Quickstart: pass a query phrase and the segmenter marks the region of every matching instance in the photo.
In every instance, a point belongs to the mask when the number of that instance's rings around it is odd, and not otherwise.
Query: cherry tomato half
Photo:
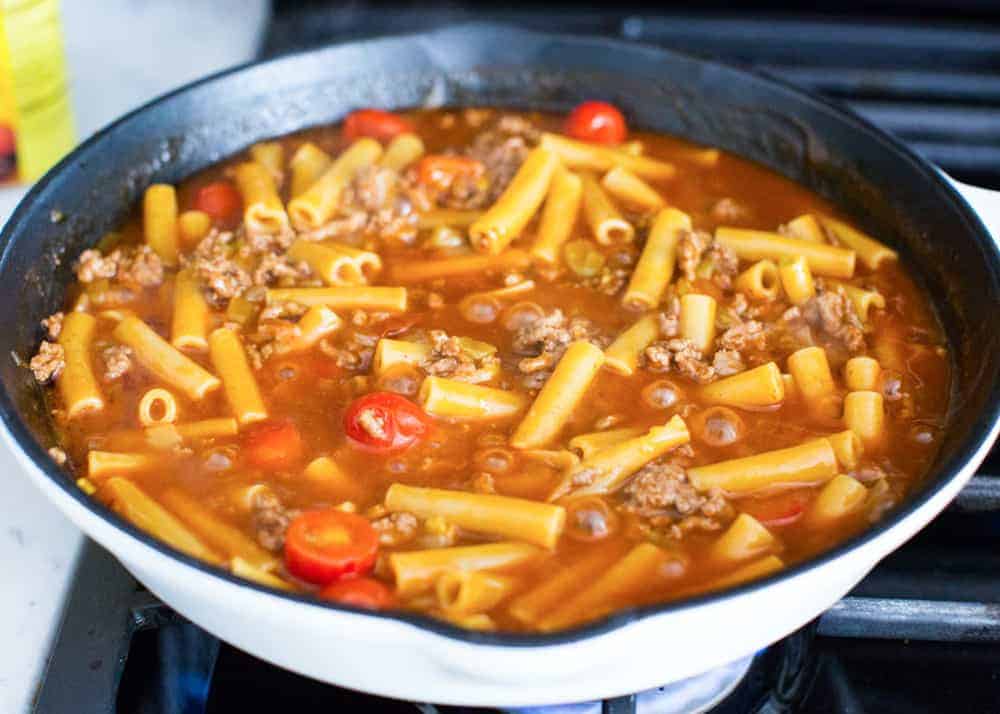
[[[292,575],[308,582],[326,586],[344,576],[365,574],[373,568],[378,548],[378,535],[367,519],[359,515],[334,509],[304,511],[290,523],[286,533],[284,550],[286,567]]]
[[[408,447],[426,434],[432,424],[431,418],[412,402],[396,393],[383,391],[369,394],[359,398],[350,404],[344,416],[344,427],[346,435],[359,445],[376,452],[388,452]]]
[[[597,101],[588,101],[580,104],[570,114],[566,122],[565,131],[571,137],[585,141],[603,144],[620,144],[627,138],[627,127],[625,119],[621,112],[614,106],[608,103]]]
[[[409,121],[392,113],[376,109],[360,109],[349,114],[344,121],[343,130],[343,136],[350,141],[363,137],[370,137],[382,142],[388,141],[400,134],[414,131]]]
[[[297,427],[291,421],[277,421],[258,424],[247,431],[243,439],[244,454],[247,461],[253,466],[258,468],[279,470],[292,467],[302,460],[304,449],[304,443]]]
[[[802,491],[791,491],[784,493],[758,500],[754,499],[744,499],[739,503],[742,510],[755,518],[766,527],[771,528],[787,526],[799,520],[802,516],[809,501],[809,495]]]
[[[242,206],[242,199],[236,188],[229,181],[218,181],[202,187],[197,191],[194,201],[194,207],[206,213],[216,221],[225,224],[231,224],[237,220]]]
[[[416,165],[417,174],[421,183],[439,188],[446,189],[459,177],[475,180],[483,176],[485,172],[485,167],[483,163],[470,157],[453,155],[441,155],[426,155]]]
[[[320,598],[360,608],[375,610],[382,610],[392,606],[395,601],[394,595],[391,589],[379,581],[372,578],[363,577],[340,580],[320,590],[318,594]]]

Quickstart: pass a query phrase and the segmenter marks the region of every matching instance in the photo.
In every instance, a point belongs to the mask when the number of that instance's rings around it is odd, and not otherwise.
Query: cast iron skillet
[[[352,108],[479,105],[564,111],[583,99],[602,98],[621,106],[633,125],[720,147],[769,167],[819,193],[846,211],[862,228],[892,244],[932,296],[954,352],[953,408],[941,451],[925,484],[910,500],[871,529],[814,560],[736,590],[694,600],[625,611],[569,632],[531,636],[467,632],[423,617],[386,613],[368,617],[404,620],[453,639],[499,645],[543,645],[570,642],[613,629],[644,617],[768,586],[868,543],[926,502],[984,447],[1000,411],[1000,332],[995,311],[1000,303],[1000,255],[984,226],[938,170],[851,112],[766,77],[656,48],[601,39],[561,37],[475,23],[438,32],[354,43],[298,54],[221,73],[153,101],[98,133],[66,158],[30,191],[0,235],[0,354],[11,356],[0,363],[0,416],[13,441],[53,484],[106,522],[173,559],[252,589],[260,587],[209,567],[153,539],[79,491],[71,475],[53,464],[45,450],[56,443],[47,404],[25,365],[42,337],[39,319],[60,308],[76,256],[121,222],[151,182],[176,182],[257,140],[339,120]]]

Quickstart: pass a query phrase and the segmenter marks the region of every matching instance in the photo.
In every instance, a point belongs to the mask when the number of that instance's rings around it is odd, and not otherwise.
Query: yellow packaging
[[[0,182],[18,181],[29,182],[38,178],[71,149],[75,142],[75,132],[69,99],[66,66],[58,0],[0,0]]]

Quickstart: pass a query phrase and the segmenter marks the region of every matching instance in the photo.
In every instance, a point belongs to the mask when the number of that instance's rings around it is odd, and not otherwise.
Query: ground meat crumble
[[[512,348],[515,353],[524,357],[518,361],[517,367],[522,374],[527,375],[526,385],[530,388],[540,387],[563,354],[571,342],[579,340],[587,340],[603,349],[611,342],[593,322],[586,318],[580,317],[567,318],[563,312],[558,308],[518,328],[513,335]]]
[[[251,506],[251,519],[258,543],[267,550],[277,552],[283,548],[285,535],[288,526],[299,512],[285,508],[276,495],[266,489],[260,489],[253,496]]]
[[[81,283],[88,284],[100,279],[112,280],[126,287],[138,289],[158,286],[163,282],[164,270],[161,259],[149,246],[140,245],[132,247],[116,249],[106,256],[101,255],[100,251],[92,249],[84,251],[77,262],[76,270],[77,278]]]
[[[42,340],[36,355],[32,357],[29,367],[38,383],[45,384],[58,378],[65,366],[65,353],[61,344]]]
[[[372,527],[378,532],[380,545],[392,547],[401,545],[410,541],[416,536],[419,529],[419,521],[413,514],[405,512],[397,512],[386,515],[371,522]]]
[[[667,527],[671,537],[680,539],[688,530],[720,530],[734,515],[733,509],[717,488],[705,494],[698,492],[689,482],[684,468],[668,460],[659,459],[644,466],[630,481],[624,489],[622,509],[649,521],[652,526],[659,528]]]
[[[125,345],[111,345],[101,350],[101,358],[104,365],[103,380],[109,382],[119,379],[131,370],[132,364],[132,348]]]
[[[449,378],[472,383],[481,383],[490,380],[496,373],[496,368],[499,361],[497,355],[486,355],[477,359],[463,350],[460,338],[450,336],[443,330],[431,330],[429,334],[432,350],[430,354],[419,366],[429,375]]]

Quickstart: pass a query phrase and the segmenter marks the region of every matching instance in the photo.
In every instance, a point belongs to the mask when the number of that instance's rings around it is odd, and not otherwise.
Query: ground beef
[[[484,165],[487,182],[485,190],[471,192],[464,204],[452,204],[456,208],[479,208],[493,203],[509,183],[540,136],[540,131],[529,121],[521,117],[510,115],[500,115],[474,137],[467,151],[467,155],[480,161]]]
[[[278,284],[284,287],[292,287],[301,285],[313,276],[308,264],[303,261],[293,261],[285,255],[264,255],[260,259],[252,275],[252,281],[254,286],[270,286]]]
[[[64,313],[59,311],[41,321],[41,324],[46,331],[48,340],[56,340],[61,333],[64,317]]]
[[[613,296],[621,292],[628,282],[631,276],[631,272],[628,268],[619,267],[605,266],[597,275],[584,280],[583,283],[592,289],[603,294]]]
[[[120,378],[130,371],[132,364],[132,348],[125,345],[110,345],[102,350],[101,357],[104,365],[103,380],[106,382],[111,382]]]
[[[100,279],[109,279],[115,276],[118,266],[116,260],[103,256],[100,251],[93,249],[83,251],[78,260],[75,268],[78,281],[82,283],[90,283]]]
[[[591,320],[581,317],[567,318],[558,307],[549,313],[518,328],[512,337],[512,349],[516,354],[526,356],[518,362],[518,369],[522,374],[533,375],[532,384],[545,379],[561,357],[571,342],[586,339],[602,349],[609,343],[608,339]]]
[[[680,304],[679,299],[675,296],[670,296],[665,301],[664,306],[664,310],[659,314],[658,318],[661,336],[665,338],[675,337],[679,332],[679,324]]]
[[[191,269],[201,284],[209,301],[218,308],[224,306],[233,298],[239,296],[253,284],[251,276],[247,270],[233,259],[234,252],[235,233],[219,231],[213,229],[198,245],[192,254],[183,259],[187,267]]]
[[[65,356],[63,346],[54,342],[42,341],[36,355],[31,358],[29,366],[36,380],[42,384],[48,383],[58,378],[65,366]]]
[[[302,317],[309,310],[306,306],[293,301],[287,301],[267,306],[261,310],[259,317],[260,321],[283,319],[297,319]]]
[[[102,256],[98,250],[87,250],[82,253],[77,263],[76,270],[78,280],[82,283],[90,283],[100,279],[108,279],[130,288],[140,288],[154,287],[162,283],[164,275],[162,260],[148,245],[116,249],[106,256]]]
[[[849,299],[839,291],[821,289],[817,295],[801,306],[801,314],[806,322],[830,338],[842,344],[849,353],[856,353],[864,350],[866,346],[861,322],[854,311]]]
[[[300,233],[300,237],[309,240],[346,239],[361,233],[364,229],[368,222],[368,214],[361,210],[355,210],[343,214],[314,230]]]
[[[718,377],[725,377],[738,373],[745,370],[746,366],[740,352],[730,349],[720,349],[715,352],[713,358],[712,367]]]
[[[289,524],[298,513],[293,510],[286,509],[278,498],[273,493],[266,489],[260,489],[254,494],[251,505],[251,519],[258,543],[269,551],[277,552],[283,549],[285,534]]]
[[[343,369],[361,372],[366,372],[370,367],[374,353],[374,347],[378,340],[378,336],[355,331],[350,331],[341,344],[337,344],[328,337],[320,341],[319,346],[321,352],[334,359],[335,363]]]
[[[744,222],[748,220],[752,217],[752,210],[746,205],[732,198],[726,197],[715,202],[711,209],[711,215],[714,220],[720,223],[727,224]]]
[[[413,514],[405,512],[398,512],[386,515],[371,522],[372,527],[378,532],[380,545],[391,547],[402,545],[412,540],[416,536],[419,529],[419,521]]]
[[[657,527],[669,526],[672,537],[679,538],[690,529],[717,530],[733,516],[733,509],[717,488],[705,494],[700,493],[689,482],[684,468],[668,460],[660,459],[645,465],[624,488],[622,509],[649,521]]]
[[[716,339],[715,345],[717,349],[740,352],[750,349],[764,352],[768,347],[768,338],[766,326],[761,322],[754,320],[749,320],[730,327]]]
[[[703,355],[690,340],[679,338],[673,338],[666,340],[656,341],[647,347],[642,354],[641,365],[653,372],[675,372],[699,384],[703,384],[713,381],[717,375],[713,366],[707,363]]]
[[[64,466],[68,460],[68,456],[64,450],[58,447],[51,447],[47,450],[49,455],[57,465]]]
[[[405,178],[393,169],[375,166],[360,169],[344,193],[337,215],[325,225],[300,236],[312,240],[335,238],[354,241],[363,236],[369,236],[382,240],[410,243],[416,238],[418,217],[416,209],[427,210],[429,203],[411,179]]]
[[[419,365],[429,375],[449,378],[472,383],[481,383],[489,380],[495,375],[498,358],[494,355],[488,355],[477,360],[462,349],[460,340],[455,337],[450,337],[443,330],[431,330],[429,334],[432,350],[429,356]]]
[[[729,289],[733,276],[738,272],[739,262],[737,257],[730,249],[715,241],[711,235],[703,231],[685,231],[680,238],[677,249],[677,263],[679,269],[687,280],[692,282],[698,278],[697,269],[704,260],[712,265],[712,280],[721,287]]]

